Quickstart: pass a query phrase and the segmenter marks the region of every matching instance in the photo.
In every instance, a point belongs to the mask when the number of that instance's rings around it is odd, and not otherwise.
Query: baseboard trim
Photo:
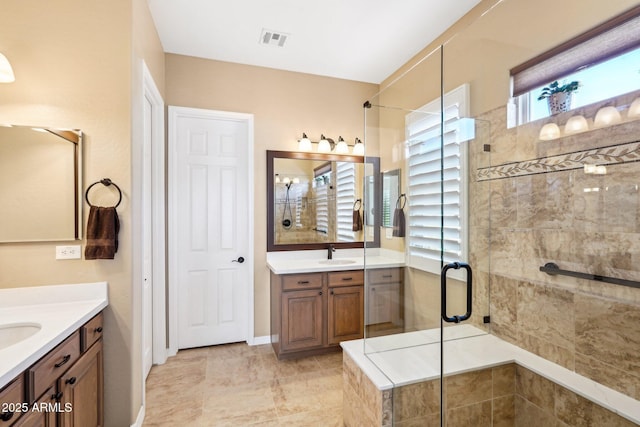
[[[138,415],[134,424],[131,425],[131,427],[142,427],[145,415],[145,407],[146,406],[142,405],[139,410]]]
[[[250,340],[247,341],[248,344],[252,346],[259,345],[270,344],[271,342],[271,337],[272,336],[268,335],[266,336],[254,337]]]

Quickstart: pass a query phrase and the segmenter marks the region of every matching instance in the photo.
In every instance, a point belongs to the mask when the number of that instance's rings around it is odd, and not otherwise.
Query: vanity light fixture
[[[588,124],[585,118],[581,115],[577,115],[569,118],[565,125],[564,132],[567,136],[568,135],[579,133],[588,130]]]
[[[364,156],[364,145],[359,138],[355,138],[355,144],[350,146],[342,136],[340,136],[337,142],[321,133],[321,138],[319,142],[311,141],[305,133],[303,133],[302,138],[298,140],[298,150],[308,152],[313,151],[312,144],[318,144],[317,151],[319,153],[328,153],[341,154],[345,155],[350,153],[350,147],[353,147],[353,155]]]
[[[10,83],[15,81],[15,77],[11,66],[7,58],[0,52],[0,83]]]
[[[559,126],[555,123],[546,123],[541,129],[539,135],[539,139],[546,141],[556,139],[560,137],[560,131]]]
[[[606,106],[598,110],[594,119],[594,127],[597,128],[613,125],[621,122],[621,116],[619,112],[615,107],[611,106]]]

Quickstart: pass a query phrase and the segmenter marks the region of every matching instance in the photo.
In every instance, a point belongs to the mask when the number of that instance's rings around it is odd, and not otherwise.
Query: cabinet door
[[[372,285],[368,287],[368,295],[367,320],[367,325],[386,324],[398,326],[401,324],[400,313],[400,283],[388,283],[382,284]]]
[[[323,329],[323,292],[320,290],[311,290],[307,291],[291,291],[282,293],[282,317],[281,350],[296,350],[317,347],[323,345],[322,333]]]
[[[351,286],[347,287],[337,287],[329,289],[328,310],[328,344],[338,344],[343,341],[358,339],[363,337],[364,327],[364,297],[363,286]]]
[[[0,427],[6,427],[12,425],[21,415],[22,409],[21,405],[25,403],[24,395],[25,393],[24,386],[23,375],[20,375],[8,385],[0,392],[0,403],[2,406],[0,409]],[[12,409],[5,411],[3,409]]]
[[[60,418],[60,426],[69,427],[98,427],[103,425],[103,361],[102,340],[98,340],[58,381],[58,390],[63,393],[60,401],[62,412]]]
[[[57,423],[56,420],[60,405],[56,398],[56,393],[55,386],[52,386],[35,403],[29,406],[30,410],[13,427],[56,427]]]

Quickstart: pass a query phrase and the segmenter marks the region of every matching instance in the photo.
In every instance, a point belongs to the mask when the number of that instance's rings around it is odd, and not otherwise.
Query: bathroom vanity
[[[270,289],[271,307],[271,342],[278,359],[293,358],[338,351],[340,342],[362,338],[366,332],[367,336],[378,336],[403,330],[403,269],[404,261],[401,255],[391,252],[367,257],[366,286],[362,250],[345,250],[331,260],[320,258],[320,252],[326,256],[325,251],[305,251],[268,254],[268,264],[271,271]],[[365,291],[368,303],[365,309]]]
[[[51,286],[0,290],[0,330],[4,331],[5,346],[0,347],[0,426],[77,426],[86,427],[103,425],[103,310],[107,305],[106,283]]]

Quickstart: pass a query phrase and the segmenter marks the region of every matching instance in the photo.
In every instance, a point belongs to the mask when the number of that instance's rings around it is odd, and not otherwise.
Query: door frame
[[[178,206],[177,199],[177,122],[179,118],[231,119],[244,121],[247,125],[247,130],[248,206],[249,214],[247,260],[248,267],[247,282],[247,344],[254,345],[254,222],[253,218],[254,208],[254,114],[174,106],[169,105],[168,110],[168,237],[169,241],[168,252],[168,325],[169,335],[168,356],[176,355],[178,350],[178,249],[176,244],[178,231],[177,210]]]
[[[151,160],[150,158],[152,197],[151,205],[152,219],[151,231],[153,236],[152,253],[152,323],[152,364],[162,364],[166,362],[167,354],[166,323],[166,241],[165,188],[165,132],[164,101],[145,62],[143,60],[143,97],[149,100],[152,106],[152,125]]]

